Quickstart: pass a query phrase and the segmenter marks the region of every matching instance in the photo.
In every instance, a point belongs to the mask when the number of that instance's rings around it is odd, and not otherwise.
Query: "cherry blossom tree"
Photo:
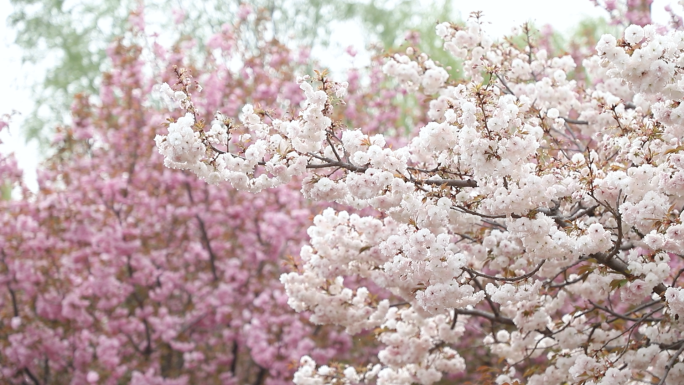
[[[604,9],[610,14],[612,23],[627,26],[631,24],[637,24],[641,26],[644,26],[651,23],[651,9],[653,0],[628,0],[620,2],[616,0],[589,0],[597,6]],[[668,4],[667,8],[671,9]]]
[[[413,139],[401,145],[381,133],[370,134],[337,118],[347,108],[348,86],[321,73],[297,79],[305,99],[299,114],[267,114],[245,102],[239,124],[215,120],[207,131],[200,122],[202,97],[181,77],[168,91],[171,102],[179,104],[186,114],[170,123],[167,134],[154,139],[167,167],[191,171],[210,184],[228,183],[238,190],[256,192],[281,186],[303,177],[301,192],[310,201],[334,201],[351,207],[348,211],[330,207],[315,217],[295,270],[281,276],[292,309],[308,313],[313,324],[342,326],[350,336],[372,329],[380,349],[376,357],[365,362],[322,362],[310,356],[303,357],[293,381],[297,384],[433,384],[449,376],[478,371],[467,361],[475,340],[500,360],[481,377],[499,384],[613,384],[638,383],[679,384],[684,382],[684,288],[679,278],[684,270],[684,110],[683,31],[663,27],[630,25],[621,36],[604,35],[579,69],[571,56],[554,56],[536,44],[528,27],[523,27],[523,45],[512,39],[493,40],[484,32],[481,14],[474,13],[465,25],[442,23],[436,26],[445,50],[463,63],[458,76],[413,47],[388,57],[382,71],[409,93],[426,95],[426,122],[415,126]],[[567,75],[580,69],[587,76],[580,83]]]
[[[149,143],[163,131],[167,116],[187,120],[151,96],[160,71],[166,74],[165,81],[196,79],[204,85],[202,109],[213,113],[194,117],[210,121],[217,110],[225,123],[237,117],[244,99],[270,108],[262,114],[285,114],[303,99],[293,73],[308,62],[307,52],[292,52],[276,40],[260,37],[259,51],[249,47],[241,35],[241,23],[254,22],[251,31],[267,34],[264,14],[247,15],[234,25],[227,24],[207,42],[206,62],[189,61],[194,42],[184,39],[168,50],[142,34],[143,15],[134,15],[132,32],[109,47],[108,53],[113,70],[103,75],[98,102],[79,94],[72,106],[73,125],[59,129],[53,145],[56,151],[39,171],[39,190],[35,195],[22,184],[21,175],[11,155],[0,157],[0,175],[22,199],[0,199],[0,382],[38,385],[55,383],[88,384],[290,384],[300,356],[308,355],[319,361],[344,358],[355,342],[337,326],[311,325],[307,313],[297,313],[287,305],[288,298],[279,278],[283,272],[296,270],[299,259],[295,257],[304,244],[310,219],[324,207],[301,200],[298,181],[255,195],[204,184],[188,172],[165,169],[161,157]],[[377,71],[367,79],[357,70],[349,78],[358,99],[350,102],[346,111],[348,124],[365,124],[374,116],[400,129],[401,120],[411,116],[396,105]],[[372,105],[373,112],[354,115],[369,98],[368,94],[388,94],[384,101]],[[210,131],[218,141],[229,138],[221,122]],[[355,347],[355,355],[368,355],[375,345]],[[1,128],[11,117],[2,116]],[[144,58],[153,52],[152,64]]]

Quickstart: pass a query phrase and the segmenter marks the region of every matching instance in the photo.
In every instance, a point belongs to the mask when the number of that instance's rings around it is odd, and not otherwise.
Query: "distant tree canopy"
[[[37,76],[32,84],[36,108],[26,118],[24,129],[27,139],[36,138],[45,146],[54,126],[68,119],[70,104],[75,94],[81,92],[96,94],[100,81],[99,75],[106,67],[106,48],[113,38],[126,35],[127,21],[131,11],[143,9],[147,25],[157,26],[160,30],[169,31],[173,40],[185,35],[201,42],[220,29],[222,24],[235,20],[242,4],[240,0],[194,2],[185,0],[170,2],[155,0],[136,1],[132,0],[69,1],[59,0],[11,0],[13,11],[8,20],[8,25],[16,31],[15,43],[23,49],[23,62],[47,68],[44,77]],[[281,41],[297,45],[327,44],[331,21],[357,19],[367,32],[368,42],[379,41],[385,48],[401,44],[406,30],[425,31],[422,35],[434,40],[432,31],[436,21],[450,18],[451,8],[446,0],[435,0],[433,7],[422,7],[416,2],[408,1],[372,0],[366,4],[351,0],[328,2],[320,0],[290,0],[285,3],[273,0],[254,0],[249,2],[251,7],[266,9],[270,15],[272,34]],[[182,10],[184,17],[177,17]]]

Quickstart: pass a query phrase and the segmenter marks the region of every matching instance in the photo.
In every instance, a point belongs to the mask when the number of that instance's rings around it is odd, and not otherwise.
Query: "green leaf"
[[[616,279],[612,280],[609,286],[611,290],[616,290],[626,285],[629,281],[628,279]]]

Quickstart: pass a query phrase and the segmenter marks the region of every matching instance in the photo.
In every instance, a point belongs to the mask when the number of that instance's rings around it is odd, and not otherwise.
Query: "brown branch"
[[[507,231],[507,227],[504,225],[494,221],[495,220],[492,220],[482,219],[482,222],[488,224],[492,225],[492,226],[500,228],[504,230],[505,231]]]
[[[200,232],[202,236],[203,243],[209,255],[210,259],[209,261],[213,279],[215,281],[219,280],[218,276],[215,262],[217,258],[214,253],[208,236],[204,222],[201,218],[199,214],[195,215],[199,225]],[[188,193],[191,204],[194,204],[194,201],[189,183],[185,182],[185,186]]]
[[[646,318],[633,318],[626,315],[619,314],[608,308],[597,304],[589,300],[589,301],[595,308],[606,312],[612,315],[618,319],[635,322],[653,322],[660,321],[660,319]]]
[[[684,344],[682,344],[682,345],[675,353],[667,363],[665,366],[665,371],[663,375],[658,384],[659,385],[664,385],[669,372],[674,365],[678,358],[684,350]]]
[[[332,159],[308,152],[308,155],[325,162],[321,164],[309,164],[305,167],[308,169],[316,169],[337,167],[340,168],[355,172],[363,173],[368,170],[368,167],[356,166],[348,162],[336,161]],[[477,187],[477,181],[472,180],[442,179],[430,179],[426,180],[415,180],[415,184],[442,185],[446,185],[450,187]]]
[[[565,120],[564,126],[569,133],[572,138],[575,145],[579,151],[580,152],[585,152],[586,149],[581,145],[581,143],[575,134],[573,130],[569,125],[567,120]]]
[[[616,208],[614,209],[606,202],[605,206],[609,211],[612,215],[616,221],[617,225],[617,238],[614,244],[613,250],[609,254],[607,258],[611,259],[618,254],[621,248],[622,240],[623,239],[622,222],[621,214],[619,213],[620,197],[621,199],[622,190],[620,190],[617,197]]]
[[[9,282],[7,282],[7,287],[11,297],[13,312],[14,317],[18,317],[19,316],[19,312],[16,297],[16,295],[14,291],[11,287]],[[7,270],[8,275],[10,275],[10,270],[5,260],[7,256],[4,250],[4,249],[0,250],[0,251],[2,255],[2,259],[0,260]],[[14,278],[11,280],[16,281]]]
[[[134,350],[140,354],[144,354],[142,350],[141,351],[139,347],[137,344],[130,335],[126,334],[127,333],[122,333],[127,339],[134,349]]]
[[[268,372],[265,368],[258,365],[257,366],[259,367],[259,371],[255,380],[254,385],[262,385],[266,376],[266,375]]]
[[[676,342],[671,344],[658,344],[659,347],[664,350],[673,350],[678,349],[683,346],[684,346],[684,340],[680,340]]]
[[[661,303],[661,300],[653,300],[649,302],[648,302],[637,307],[624,314],[627,316],[628,316],[637,312],[644,309],[657,304]]]
[[[236,376],[237,362],[237,358],[239,350],[239,346],[237,341],[236,339],[233,343],[232,352],[233,358],[231,363],[230,370],[234,377]]]
[[[621,274],[630,280],[636,278],[636,277],[629,272],[627,264],[621,260],[617,258],[612,258],[611,254],[600,253],[596,253],[588,256],[586,259],[591,258],[595,259],[601,264]],[[662,282],[653,288],[653,292],[659,295],[663,296],[667,288]]]
[[[430,179],[423,181],[419,182],[430,185],[445,185],[451,187],[477,187],[478,185],[475,180],[461,180],[447,179],[437,180]]]
[[[487,301],[495,317],[499,317],[500,315],[499,311],[496,306],[492,300],[490,295],[486,291],[482,284],[478,281],[473,273],[469,272],[473,282],[474,282],[478,289],[484,293],[486,301]],[[459,314],[455,313],[455,317]]]
[[[613,216],[617,223],[617,238],[612,249],[609,253],[596,253],[589,255],[589,258],[594,258],[601,264],[610,268],[631,280],[637,277],[629,272],[628,265],[623,261],[618,258],[614,258],[619,252],[621,248],[621,244],[623,237],[621,216],[619,213],[620,200],[622,191],[620,190],[617,201],[617,208],[613,208],[606,202],[602,202],[597,199],[592,192],[590,195],[598,204],[606,208]],[[653,288],[653,292],[662,296],[666,290],[665,284],[661,283]]]
[[[588,125],[590,123],[587,121],[578,120],[562,117],[561,118],[566,122],[572,124],[584,125]]]
[[[153,351],[152,346],[151,336],[149,324],[146,319],[142,319],[143,323],[145,327],[146,342],[146,346],[142,353],[146,356],[147,356],[151,355]]]
[[[47,384],[50,382],[50,367],[48,358],[46,357],[43,362],[43,375],[44,383]]]
[[[550,281],[545,281],[544,285],[550,288],[562,288],[579,282],[584,280],[589,274],[589,272],[585,272],[577,278],[573,280],[567,281],[561,282],[563,283],[554,284]]]
[[[508,94],[515,96],[517,100],[518,99],[514,92],[512,91],[504,79],[497,73],[495,73],[496,78],[502,83],[506,90]]]
[[[465,213],[478,216],[483,218],[498,219],[502,219],[506,218],[506,215],[492,215],[482,214],[468,209],[463,206],[452,206],[452,209],[456,209]],[[513,218],[518,218],[520,217],[516,215],[512,215]]]
[[[523,26],[523,30],[526,35],[527,44],[528,50],[527,49],[528,60],[528,64],[532,65],[532,55],[534,46],[532,45],[530,35],[530,28],[528,22],[526,22]],[[538,81],[537,76],[534,72],[530,66],[530,74],[531,74],[534,81],[536,82]]]
[[[218,281],[219,277],[218,279],[216,264],[215,262],[217,258],[216,257],[211,246],[211,244],[206,231],[205,225],[198,213],[196,216],[199,226],[202,237],[203,242],[209,254],[210,258],[210,265],[212,276],[214,281]]]
[[[568,221],[572,221],[586,215],[594,210],[599,207],[599,205],[595,205],[590,207],[583,210],[579,210],[574,214],[567,218]]]
[[[672,285],[670,286],[674,286],[676,282],[681,275],[684,271],[684,269],[680,269],[677,274],[674,278],[672,282]]]
[[[481,317],[489,320],[495,322],[507,325],[516,326],[512,319],[506,317],[498,316],[494,315],[494,314],[479,310],[475,309],[470,310],[464,309],[455,309],[455,314],[459,315],[471,315]]]
[[[513,282],[524,280],[531,277],[536,274],[545,262],[544,260],[532,271],[524,275],[517,277],[513,277],[509,278],[493,276],[481,273],[466,267],[462,267],[463,270],[467,271],[472,274],[482,277],[498,281]]]
[[[11,297],[13,311],[14,317],[18,317],[19,315],[18,307],[17,304],[16,295],[14,291],[10,286],[8,282],[7,286]]]
[[[30,370],[26,367],[23,368],[24,372],[31,380],[35,385],[40,385],[40,382]]]
[[[455,311],[453,318],[450,328],[451,330],[455,330],[454,329],[457,323],[458,318],[458,314]]]
[[[341,162],[342,160],[340,156],[338,154],[333,144],[330,139],[330,135],[326,135],[326,140],[330,146],[337,160]]]

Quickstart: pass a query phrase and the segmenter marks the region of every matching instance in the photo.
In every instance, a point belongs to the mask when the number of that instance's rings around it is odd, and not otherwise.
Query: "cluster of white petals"
[[[200,160],[204,157],[206,150],[205,144],[200,140],[200,134],[192,129],[195,122],[194,117],[192,113],[188,113],[175,122],[170,124],[168,128],[169,133],[163,141],[159,136],[155,139],[160,152],[165,158],[165,165],[170,168],[191,169],[200,165]]]
[[[206,132],[197,127],[190,112],[169,126],[169,134],[156,139],[168,167],[187,169],[212,183],[228,181],[237,189],[256,191],[290,182],[294,176],[303,176],[302,193],[307,200],[339,202],[353,209],[375,209],[376,214],[367,216],[329,209],[318,215],[309,231],[310,244],[302,249],[300,269],[281,276],[292,308],[309,312],[313,323],[341,325],[351,335],[374,329],[381,347],[376,364],[365,366],[320,366],[305,356],[293,381],[298,385],[332,383],[433,384],[449,374],[467,370],[468,344],[482,344],[506,363],[497,374],[496,383],[517,381],[533,384],[623,384],[639,380],[672,384],[684,382],[684,290],[680,282],[684,260],[684,31],[658,33],[655,27],[628,26],[621,39],[606,34],[597,45],[597,54],[584,58],[580,69],[571,56],[554,57],[532,44],[522,48],[507,41],[495,42],[484,34],[481,20],[475,16],[463,26],[442,22],[436,29],[448,52],[463,63],[460,79],[414,48],[388,58],[382,71],[411,92],[430,95],[428,123],[418,128],[406,146],[392,148],[382,135],[346,127],[330,118],[343,102],[348,86],[323,77],[300,79],[305,98],[297,117],[266,120],[249,105],[241,111],[242,135],[230,134],[219,117]],[[585,70],[590,82],[574,80],[571,72]]]

